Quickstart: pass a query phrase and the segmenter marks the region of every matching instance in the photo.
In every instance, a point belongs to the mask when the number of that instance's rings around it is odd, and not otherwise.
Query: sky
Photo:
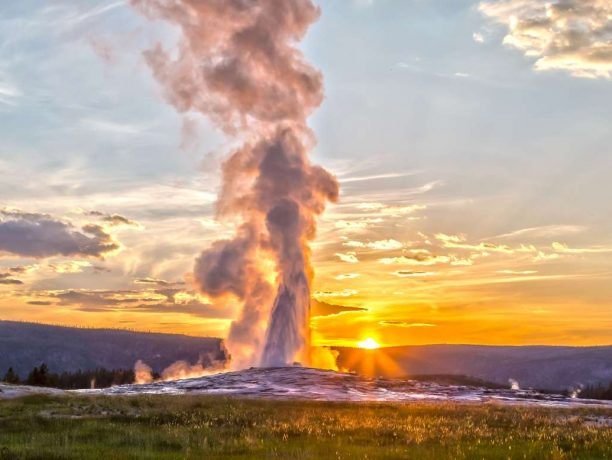
[[[336,175],[341,187],[340,199],[321,218],[313,250],[313,340],[318,345],[354,345],[368,337],[385,346],[433,343],[599,345],[612,343],[612,180],[612,7],[607,0],[560,0],[547,3],[536,0],[319,0],[322,15],[299,46],[325,79],[325,100],[309,121],[318,141],[311,158]],[[237,223],[215,220],[215,204],[223,158],[233,142],[198,113],[179,114],[167,103],[142,54],[159,43],[172,50],[179,32],[166,23],[147,20],[123,1],[59,0],[43,5],[40,1],[25,0],[0,6],[0,319],[224,337],[239,308],[233,300],[214,301],[194,291],[191,274],[196,256],[218,238],[232,235]]]

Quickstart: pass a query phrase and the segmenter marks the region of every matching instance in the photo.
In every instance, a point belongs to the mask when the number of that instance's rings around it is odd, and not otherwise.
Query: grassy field
[[[384,459],[407,458],[419,459],[468,458],[521,459],[612,458],[612,410],[567,410],[486,405],[430,403],[402,404],[360,404],[241,400],[204,396],[71,397],[29,396],[21,399],[0,401],[0,459],[180,459],[184,458],[213,459],[277,458],[282,459]]]

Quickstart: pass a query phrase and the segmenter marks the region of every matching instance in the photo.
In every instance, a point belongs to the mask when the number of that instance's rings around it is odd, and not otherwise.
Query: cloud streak
[[[410,322],[398,320],[397,321],[389,320],[383,320],[378,323],[383,326],[388,326],[406,328],[423,328],[436,327],[436,324],[428,323]]]
[[[178,289],[166,289],[137,291],[121,290],[116,291],[108,290],[72,290],[49,292],[40,291],[38,295],[47,297],[53,301],[47,299],[41,300],[29,301],[28,304],[44,306],[52,305],[54,300],[59,306],[74,307],[78,310],[86,312],[112,312],[117,311],[135,313],[174,314],[183,314],[200,318],[229,319],[232,313],[231,309],[215,307],[196,294]]]

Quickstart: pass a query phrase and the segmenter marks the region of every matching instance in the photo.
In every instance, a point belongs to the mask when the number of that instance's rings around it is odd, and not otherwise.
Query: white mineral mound
[[[441,384],[401,379],[370,379],[351,374],[297,367],[253,368],[237,372],[229,372],[184,380],[117,386],[105,389],[65,391],[47,388],[0,384],[0,398],[13,398],[36,394],[57,395],[75,393],[84,395],[193,394],[222,395],[240,397],[270,399],[288,399],[322,401],[368,401],[377,402],[446,401],[482,403],[491,402],[514,404],[562,407],[598,406],[612,408],[612,402],[578,399],[551,394],[545,394],[530,390],[493,389],[471,386]]]
[[[39,394],[58,395],[66,393],[62,390],[50,388],[38,387],[22,385],[12,385],[8,384],[0,383],[0,399],[9,399],[22,397],[35,394]]]
[[[212,394],[255,398],[314,400],[319,401],[369,401],[392,402],[427,401],[486,402],[569,407],[585,405],[599,405],[612,407],[611,403],[587,400],[577,400],[559,395],[545,394],[530,390],[492,389],[471,386],[438,384],[411,380],[369,379],[352,374],[298,367],[285,367],[281,368],[253,368],[237,372],[228,372],[191,379],[138,385],[127,385],[98,390],[81,390],[80,393],[91,394],[122,395],[145,394]]]

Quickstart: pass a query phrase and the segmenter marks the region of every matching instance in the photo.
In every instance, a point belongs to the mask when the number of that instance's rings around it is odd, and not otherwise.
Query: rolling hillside
[[[376,350],[360,350],[349,348],[337,348],[340,353],[339,366],[353,371],[376,376],[399,377],[414,375],[431,375],[448,374],[465,375],[504,385],[511,379],[516,380],[524,388],[559,390],[574,388],[580,384],[606,384],[612,380],[612,346],[600,347],[573,347],[533,346],[515,347],[505,346],[451,345],[430,345],[426,346],[410,346],[387,348]]]
[[[465,345],[428,345],[386,348],[377,350],[365,350],[350,348],[337,348],[339,356],[338,362],[341,368],[371,376],[398,377],[432,375],[457,375],[468,376],[508,386],[509,379],[517,380],[523,388],[563,390],[582,384],[608,384],[612,379],[612,347],[569,347],[531,346],[521,347]],[[23,377],[35,366],[45,362],[53,372],[88,370],[103,367],[110,369],[130,369],[138,359],[142,360],[158,372],[178,360],[185,360],[193,364],[202,358],[205,365],[212,360],[224,359],[225,355],[221,348],[221,340],[216,338],[201,338],[170,334],[145,333],[117,330],[84,329],[5,321],[0,321],[0,376],[11,366]]]
[[[137,360],[142,360],[158,372],[178,360],[185,360],[194,364],[202,357],[204,365],[212,360],[225,358],[225,354],[221,349],[221,340],[214,338],[201,338],[178,335],[134,332],[119,330],[97,329],[84,329],[5,321],[0,321],[0,375],[4,374],[8,367],[13,367],[21,377],[25,377],[32,368],[45,362],[53,372],[87,370],[103,367],[109,369],[131,369]]]

